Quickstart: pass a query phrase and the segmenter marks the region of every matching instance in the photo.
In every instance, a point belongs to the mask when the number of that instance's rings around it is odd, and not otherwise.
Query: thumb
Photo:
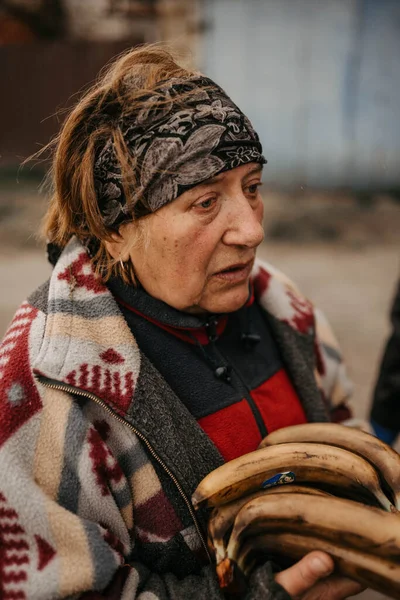
[[[300,596],[306,592],[322,578],[324,578],[331,574],[334,568],[333,559],[326,553],[319,551],[313,551],[305,556],[298,562],[289,568],[276,575],[275,580],[293,597]]]

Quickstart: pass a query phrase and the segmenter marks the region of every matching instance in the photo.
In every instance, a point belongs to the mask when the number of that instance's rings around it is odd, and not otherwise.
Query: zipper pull
[[[230,384],[231,381],[231,375],[232,367],[229,365],[221,365],[215,369],[214,374],[217,379],[223,380]]]
[[[214,342],[218,339],[218,335],[217,330],[218,321],[216,317],[211,317],[205,324],[205,326],[208,338],[210,342]]]

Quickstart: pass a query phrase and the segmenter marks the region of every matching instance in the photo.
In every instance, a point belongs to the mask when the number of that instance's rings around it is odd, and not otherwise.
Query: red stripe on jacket
[[[236,403],[198,420],[199,424],[216,446],[226,461],[231,460],[256,449],[261,441],[261,436],[249,404],[246,399]],[[270,432],[291,425],[305,423],[307,419],[298,397],[285,371],[281,369],[263,384],[251,391],[251,396],[255,402],[269,433]]]

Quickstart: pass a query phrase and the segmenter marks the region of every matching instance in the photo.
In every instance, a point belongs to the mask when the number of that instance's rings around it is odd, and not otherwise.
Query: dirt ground
[[[258,252],[260,256],[282,270],[295,281],[305,294],[323,309],[330,320],[342,347],[354,385],[354,414],[361,419],[366,418],[383,345],[389,330],[388,313],[397,280],[400,275],[400,254],[397,240],[400,227],[400,205],[382,198],[377,205],[361,208],[354,199],[312,197],[301,200],[294,208],[293,197],[271,194],[266,198],[266,240]],[[38,220],[43,209],[43,202],[40,198],[9,196],[6,203],[0,192],[0,277],[1,285],[0,308],[0,338],[3,334],[17,306],[34,287],[47,278],[50,272],[42,250],[38,248],[32,233],[37,227]],[[357,597],[361,600],[383,600],[384,596],[367,590]],[[25,230],[10,208],[10,197],[24,216]]]

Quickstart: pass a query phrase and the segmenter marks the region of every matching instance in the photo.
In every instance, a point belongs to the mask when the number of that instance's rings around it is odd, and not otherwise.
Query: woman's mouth
[[[247,280],[250,275],[253,265],[253,260],[243,263],[238,263],[230,266],[222,270],[215,273],[214,276],[227,282],[234,283],[239,283],[243,281]]]

